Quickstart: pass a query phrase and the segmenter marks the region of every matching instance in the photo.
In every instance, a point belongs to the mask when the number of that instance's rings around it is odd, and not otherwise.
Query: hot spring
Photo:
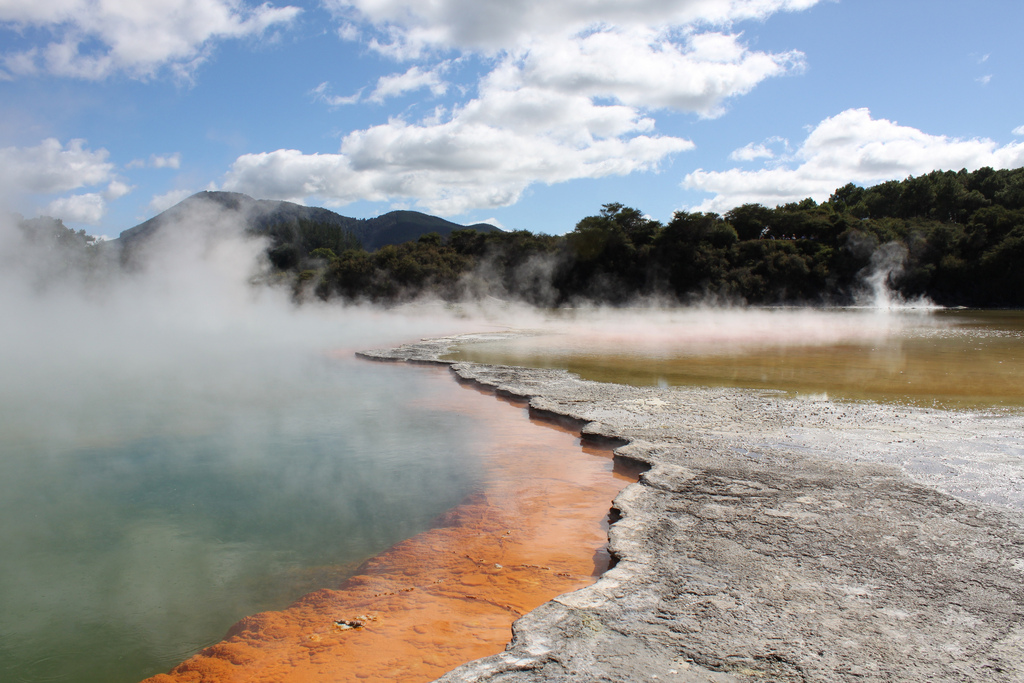
[[[285,605],[310,590],[341,581],[361,561],[422,530],[478,486],[481,474],[474,444],[480,426],[473,418],[444,409],[447,383],[403,368],[384,366],[292,348],[257,351],[249,347],[214,358],[168,352],[182,365],[175,367],[155,356],[151,366],[103,375],[104,366],[69,368],[56,359],[52,373],[5,381],[0,428],[0,538],[5,560],[0,565],[0,667],[4,681],[133,681],[166,670],[200,648],[222,638],[228,626],[245,615]]]
[[[412,318],[355,309],[296,311],[252,302],[234,313],[182,318],[167,309],[132,311],[124,305],[61,309],[51,301],[47,316],[7,337],[0,425],[0,500],[5,561],[0,568],[0,672],[10,681],[133,681],[168,669],[223,636],[228,626],[247,614],[282,608],[308,591],[341,583],[361,561],[429,528],[435,519],[487,484],[487,465],[480,459],[488,423],[472,410],[450,410],[452,391],[465,391],[443,374],[356,360],[351,351],[452,332],[479,331],[489,323],[443,314]],[[799,394],[953,407],[1019,408],[1022,402],[1024,318],[1020,312],[931,311],[566,311],[545,318],[510,316],[510,326],[531,327],[538,333],[496,343],[464,344],[455,356],[480,362],[563,367],[594,380],[653,384],[700,384],[777,389]]]
[[[716,309],[562,312],[563,320],[538,326],[534,334],[498,341],[463,344],[446,358],[463,361],[565,369],[590,380],[639,385],[682,385],[781,390],[793,395],[841,400],[864,400],[948,409],[1018,409],[1024,406],[1024,312],[896,308],[868,309]]]
[[[436,335],[529,327],[541,333],[496,345],[466,345],[457,354],[467,360],[562,367],[601,381],[714,384],[956,407],[1021,405],[1023,324],[1020,313],[820,311],[565,311],[546,316],[504,308],[488,318],[470,318],[438,306],[397,313],[338,307],[292,307],[285,293],[248,285],[247,276],[260,246],[188,244],[141,275],[124,275],[102,285],[25,277],[9,268],[0,273],[0,311],[6,327],[0,342],[0,545],[0,673],[5,681],[127,682],[162,672],[223,637],[229,626],[248,614],[284,607],[308,591],[341,583],[363,560],[427,529],[441,515],[488,486],[489,469],[482,456],[488,425],[475,411],[447,409],[458,386],[445,375],[355,360],[353,351]],[[611,492],[598,494],[596,506],[607,510]],[[612,489],[624,486],[602,462]],[[600,563],[587,557],[586,579]]]

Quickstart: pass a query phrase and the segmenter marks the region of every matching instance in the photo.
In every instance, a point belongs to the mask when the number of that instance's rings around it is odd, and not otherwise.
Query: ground
[[[518,620],[506,652],[461,666],[441,679],[444,683],[552,681],[1024,681],[1024,416],[950,412],[874,404],[793,399],[774,392],[721,389],[633,387],[584,381],[563,371],[451,363],[457,377],[529,400],[532,413],[577,424],[585,438],[618,441],[617,458],[651,467],[611,504],[620,519],[610,529],[610,546],[619,563],[590,587],[556,598]],[[451,345],[495,335],[434,340],[364,355],[379,359],[436,362]]]

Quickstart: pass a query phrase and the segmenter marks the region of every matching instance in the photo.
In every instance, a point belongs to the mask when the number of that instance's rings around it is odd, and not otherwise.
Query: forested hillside
[[[879,281],[905,300],[926,297],[941,305],[1024,307],[1024,169],[999,170],[984,168],[974,172],[939,172],[864,188],[848,183],[820,205],[810,199],[774,208],[747,204],[725,214],[677,212],[667,225],[645,218],[640,210],[606,203],[598,215],[585,217],[565,236],[536,235],[525,231],[483,234],[470,230],[455,231],[446,241],[436,235],[370,252],[351,249],[340,254],[320,252],[324,261],[300,275],[320,297],[392,303],[429,293],[448,299],[488,295],[550,306],[584,301],[621,305],[643,297],[664,297],[684,303],[696,300],[758,304],[850,304],[860,301]]]
[[[123,231],[113,243],[120,250],[123,262],[132,261],[134,253],[167,231],[175,232],[193,223],[205,223],[208,233],[215,223],[242,229],[252,235],[269,238],[268,255],[273,263],[282,270],[296,269],[315,249],[326,248],[338,253],[350,248],[371,250],[416,239],[427,232],[436,232],[444,236],[465,227],[438,217],[411,211],[394,211],[368,219],[351,218],[327,209],[274,200],[258,200],[241,193],[216,191],[206,191],[196,193],[156,216],[136,226]],[[483,232],[499,230],[492,225],[478,224],[470,227]]]
[[[542,307],[587,303],[623,305],[647,298],[683,303],[706,301],[725,303],[820,305],[859,303],[880,286],[909,301],[923,297],[943,306],[1024,307],[1024,170],[981,169],[974,172],[938,172],[866,188],[846,184],[820,205],[810,199],[773,208],[748,203],[723,214],[677,212],[667,224],[646,218],[640,210],[610,202],[562,236],[464,228],[435,217],[397,211],[375,220],[381,235],[405,230],[419,239],[366,250],[354,231],[306,212],[248,230],[267,238],[268,275],[262,281],[290,287],[298,301],[308,298],[393,304],[428,296],[452,301],[484,297],[519,300]],[[19,221],[28,243],[51,254],[51,275],[77,262],[112,268],[110,259],[82,258],[98,249],[83,232],[75,233],[50,218]],[[135,230],[135,237],[155,229],[151,221]],[[435,224],[449,233],[422,232]]]

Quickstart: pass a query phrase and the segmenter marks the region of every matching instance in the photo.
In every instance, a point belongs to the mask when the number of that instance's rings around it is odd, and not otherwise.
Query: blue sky
[[[607,202],[620,202],[667,221],[676,209],[720,211],[750,200],[771,205],[810,196],[820,201],[846,182],[868,184],[943,169],[1024,166],[1024,4],[1016,0],[612,0],[331,0],[258,4],[244,0],[0,0],[0,203],[11,212],[55,215],[74,227],[111,237],[202,189],[222,189],[332,208],[348,216],[370,217],[399,207],[421,210],[467,224],[486,220],[510,228],[560,234]]]

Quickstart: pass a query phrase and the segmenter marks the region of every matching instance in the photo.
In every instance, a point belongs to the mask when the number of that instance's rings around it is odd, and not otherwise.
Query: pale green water
[[[805,395],[826,395],[830,398],[881,401],[945,408],[1024,407],[1024,312],[946,310],[882,311],[860,310],[806,311],[755,311],[684,311],[649,315],[658,319],[650,325],[642,313],[606,316],[595,325],[577,322],[561,331],[509,340],[461,345],[449,358],[478,362],[566,369],[590,380],[641,385],[684,385],[774,389]]]
[[[236,372],[193,369],[110,379],[73,374],[33,396],[0,396],[0,549],[0,680],[6,682],[128,683],[166,670],[204,646],[221,639],[232,622],[250,613],[283,607],[309,590],[337,584],[358,562],[428,527],[433,518],[458,503],[480,480],[471,419],[444,411],[444,391],[458,389],[443,372],[308,355],[282,359],[277,351],[253,365],[250,357]]]
[[[175,336],[123,326],[115,337],[100,329],[92,342],[71,324],[46,337],[34,329],[24,344],[11,344],[0,378],[0,681],[126,683],[163,671],[217,639],[241,616],[286,605],[305,592],[338,581],[363,559],[428,526],[432,518],[456,504],[481,481],[473,419],[444,411],[445,392],[457,387],[443,373],[321,356],[287,318],[276,328],[242,322],[225,333],[216,327]],[[944,406],[1024,406],[1024,313],[950,311],[884,314],[857,311],[635,311],[580,317],[556,333],[495,344],[466,345],[460,353],[469,360],[561,367],[601,381],[742,386]],[[261,343],[272,328],[283,338]],[[104,344],[114,344],[118,353],[103,354]],[[379,344],[359,339],[358,348]]]

